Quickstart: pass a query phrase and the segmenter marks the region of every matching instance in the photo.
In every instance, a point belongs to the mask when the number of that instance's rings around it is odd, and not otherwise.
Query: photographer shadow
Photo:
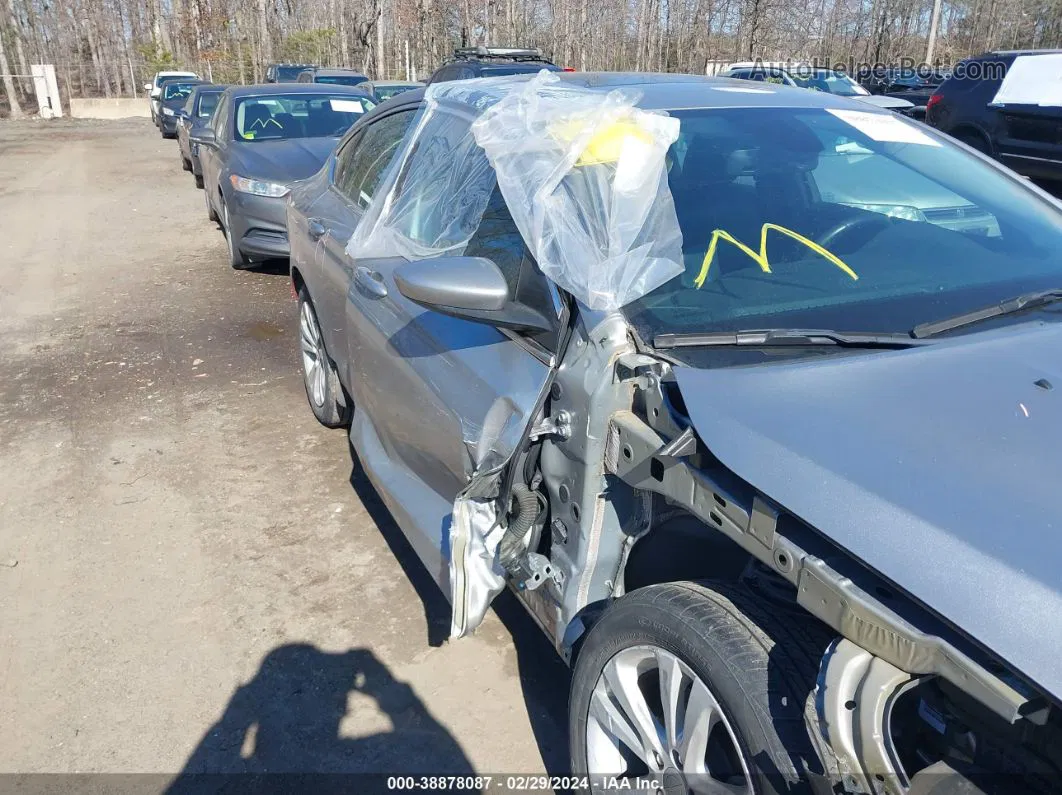
[[[332,791],[359,792],[383,790],[384,774],[473,775],[473,767],[454,738],[428,710],[408,684],[396,680],[371,651],[359,648],[333,654],[304,643],[277,647],[265,657],[254,679],[236,689],[219,720],[208,730],[167,792],[173,795],[240,790],[260,792]],[[359,736],[343,736],[346,720],[360,731]]]

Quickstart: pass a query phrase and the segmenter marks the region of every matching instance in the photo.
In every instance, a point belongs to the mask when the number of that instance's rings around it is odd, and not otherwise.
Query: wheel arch
[[[982,142],[984,147],[983,152],[995,158],[996,151],[991,138],[988,132],[975,122],[964,121],[954,126],[949,132],[952,137],[961,140],[964,138],[974,138]]]

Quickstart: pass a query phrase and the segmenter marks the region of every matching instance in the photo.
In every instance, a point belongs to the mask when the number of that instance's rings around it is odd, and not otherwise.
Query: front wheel
[[[240,249],[238,243],[231,229],[230,214],[226,203],[222,200],[223,224],[223,232],[226,240],[228,251],[230,264],[233,269],[244,270],[252,267],[254,263],[247,258]]]
[[[313,304],[304,286],[298,292],[300,345],[304,385],[308,402],[314,415],[321,424],[330,428],[344,427],[350,423],[351,405],[344,392],[334,365],[325,348],[323,337]]]
[[[675,583],[645,587],[619,599],[592,629],[580,651],[575,668],[569,706],[571,764],[575,776],[590,776],[592,793],[645,789],[652,782],[665,792],[720,793],[755,795],[810,792],[809,776],[823,774],[813,734],[814,689],[820,661],[833,636],[826,628],[798,611],[786,612],[774,605],[766,606],[743,587],[720,584]]]
[[[219,218],[212,204],[209,191],[204,191],[204,197],[207,216],[209,221],[215,223],[219,223]],[[202,182],[202,177],[200,177],[198,181]]]

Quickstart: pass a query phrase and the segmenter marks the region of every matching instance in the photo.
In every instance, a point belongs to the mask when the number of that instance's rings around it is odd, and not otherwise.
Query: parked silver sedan
[[[1057,527],[1062,407],[1052,391],[1061,380],[1062,211],[1052,199],[990,160],[895,114],[822,92],[685,76],[539,74],[535,77],[458,81],[400,95],[358,121],[316,176],[293,187],[287,207],[293,289],[298,293],[301,359],[309,407],[325,426],[347,426],[359,462],[453,607],[452,638],[472,633],[500,589],[512,588],[574,670],[569,721],[574,790],[735,793],[978,791],[985,770],[1018,791],[1052,791],[1062,777],[1062,536]],[[941,202],[977,216],[976,225],[939,218]],[[876,183],[865,190],[847,177],[857,173]]]

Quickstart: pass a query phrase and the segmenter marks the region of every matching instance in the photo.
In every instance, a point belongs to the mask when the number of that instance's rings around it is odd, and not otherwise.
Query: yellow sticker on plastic
[[[576,161],[575,166],[585,166],[619,162],[625,147],[635,143],[640,147],[652,146],[653,136],[642,127],[630,121],[622,120],[613,122],[599,130],[592,136]],[[570,142],[577,138],[585,128],[585,122],[577,121],[555,126],[551,131],[556,139],[565,142]]]
[[[252,130],[249,130],[242,133],[242,138],[252,140],[256,137],[256,132]]]
[[[724,240],[738,248],[757,263],[764,273],[772,273],[767,255],[767,233],[771,230],[781,233],[799,242],[831,262],[854,280],[858,280],[858,275],[842,260],[819,244],[792,230],[776,224],[766,223],[761,227],[760,250],[755,251],[739,241],[723,229],[714,230],[699,273],[694,282],[696,288],[700,289],[706,280],[720,240]]]

